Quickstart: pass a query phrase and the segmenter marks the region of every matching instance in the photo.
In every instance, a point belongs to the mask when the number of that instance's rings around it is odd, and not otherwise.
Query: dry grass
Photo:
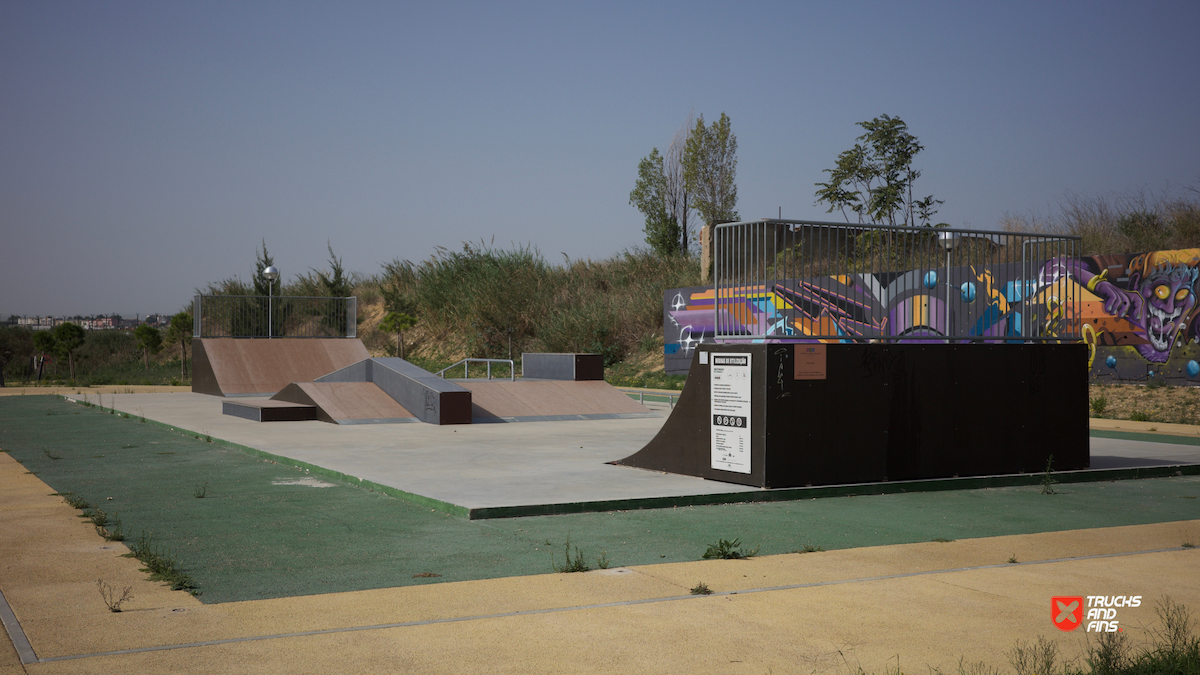
[[[1164,386],[1156,388],[1129,384],[1089,385],[1090,416],[1099,418],[1168,423],[1200,425],[1200,387],[1182,387]]]

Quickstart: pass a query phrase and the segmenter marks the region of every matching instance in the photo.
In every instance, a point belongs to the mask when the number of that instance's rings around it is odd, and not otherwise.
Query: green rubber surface
[[[1166,434],[1157,434],[1094,429],[1089,432],[1092,437],[1097,437],[1126,440],[1196,446],[1200,445],[1200,437],[1175,436]]]
[[[1192,476],[1058,485],[1059,495],[1040,495],[1040,487],[1015,487],[563,515],[472,521],[154,425],[65,402],[55,396],[0,397],[0,447],[58,492],[71,491],[121,520],[128,537],[148,531],[199,584],[203,603],[225,602],[553,572],[552,563],[562,564],[567,537],[593,568],[602,552],[614,566],[698,560],[711,542],[736,538],[761,555],[787,553],[811,545],[831,549],[1200,519],[1200,477]],[[413,578],[425,572],[442,576]]]

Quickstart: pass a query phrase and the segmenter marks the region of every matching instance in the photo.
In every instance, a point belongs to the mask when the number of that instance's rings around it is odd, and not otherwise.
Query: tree
[[[143,348],[144,360],[144,367],[148,369],[148,357],[149,353],[153,353],[157,354],[161,349],[162,345],[162,337],[161,333],[158,329],[147,324],[139,324],[134,331],[134,335],[139,347]]]
[[[33,338],[33,345],[35,350],[42,356],[49,355],[57,354],[57,342],[51,330],[42,330],[34,333]],[[45,361],[44,359],[39,362],[38,375],[38,381],[40,382]]]
[[[640,161],[638,167],[638,177],[634,189],[630,194],[629,202],[645,215],[645,240],[657,254],[665,256],[677,252],[680,239],[680,226],[668,211],[667,180],[664,171],[663,157],[659,153],[657,148],[653,148],[651,153]]]
[[[400,359],[404,357],[404,346],[402,334],[403,332],[412,328],[417,322],[416,318],[406,313],[400,312],[391,312],[384,317],[379,326],[379,330],[390,333],[393,332],[397,334],[397,346]]]
[[[268,267],[273,266],[273,258],[266,249],[264,237],[261,247],[256,253],[256,261],[255,268],[252,278],[254,293],[252,294],[259,296],[267,296],[273,293],[278,293],[278,289],[273,289],[271,283],[263,277],[263,271]]]
[[[34,345],[32,332],[28,328],[12,325],[0,326],[0,387],[5,387],[4,371],[12,361],[19,360],[28,363],[33,354]]]
[[[735,181],[737,140],[731,129],[730,119],[723,111],[719,119],[706,128],[702,114],[697,118],[695,126],[686,141],[683,162],[683,179],[695,207],[704,223],[711,225],[721,221],[738,220],[736,209],[737,191]]]
[[[172,316],[170,322],[165,342],[170,343],[178,342],[181,350],[181,379],[187,379],[186,360],[186,345],[192,340],[193,318],[190,312],[183,311]]]
[[[341,259],[334,254],[331,244],[327,240],[327,246],[330,257],[329,261],[330,267],[330,272],[313,270],[319,281],[325,294],[331,297],[349,297],[353,291],[353,285],[346,275]]]
[[[684,164],[687,142],[691,135],[692,117],[688,117],[688,121],[678,129],[665,154],[660,154],[656,147],[652,149],[651,154],[640,161],[638,168],[639,176],[634,189],[630,194],[630,204],[635,206],[646,218],[645,230],[647,243],[660,255],[669,255],[677,250],[684,255],[688,253],[691,210],[689,206],[690,196],[685,179]]]
[[[334,254],[331,244],[327,241],[329,256],[330,271],[318,270],[311,270],[317,279],[323,294],[329,297],[339,298],[348,297],[353,293],[353,283],[346,275],[341,259]],[[347,335],[347,318],[345,312],[336,312],[331,315],[327,315],[324,320],[325,324],[338,335]]]
[[[854,147],[840,154],[834,169],[824,170],[830,174],[828,183],[817,183],[816,202],[829,204],[828,213],[839,209],[849,223],[848,209],[855,213],[859,223],[872,222],[893,225],[927,225],[943,201],[934,199],[932,195],[915,201],[912,192],[913,184],[922,173],[912,168],[912,160],[923,148],[902,120],[885,114],[872,120],[857,123],[867,132],[857,138]]]
[[[75,379],[75,373],[73,361],[73,354],[84,342],[86,338],[86,333],[80,325],[68,322],[63,322],[54,327],[52,331],[58,353],[67,355],[69,365],[71,381]]]

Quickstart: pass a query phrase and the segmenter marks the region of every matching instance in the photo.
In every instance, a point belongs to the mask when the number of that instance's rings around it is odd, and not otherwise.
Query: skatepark
[[[874,672],[930,666],[952,673],[962,659],[1003,668],[1014,643],[1044,636],[1058,642],[1064,661],[1084,654],[1090,635],[1060,633],[1045,616],[1049,597],[1070,594],[1164,594],[1193,607],[1200,603],[1193,543],[1200,536],[1197,429],[1110,421],[1093,426],[1090,469],[1062,482],[1059,495],[1040,496],[1035,482],[985,489],[979,478],[896,485],[892,495],[862,486],[814,488],[775,491],[609,464],[633,453],[658,433],[672,408],[656,404],[653,416],[477,424],[332,424],[321,420],[261,423],[222,413],[224,399],[204,394],[63,392],[66,400],[99,403],[117,415],[87,407],[70,420],[106,424],[124,444],[175,442],[197,454],[228,452],[270,472],[272,489],[295,491],[291,508],[305,511],[304,499],[334,491],[387,495],[388,502],[485,531],[420,538],[420,547],[445,551],[363,590],[340,590],[330,578],[262,599],[223,600],[211,581],[197,598],[148,580],[119,544],[101,540],[48,485],[5,454],[0,588],[11,613],[0,672],[326,672],[335,671],[494,672],[628,671],[679,672]],[[582,574],[554,574],[548,556],[559,554],[565,536],[594,556],[602,545],[614,564]],[[735,536],[765,549],[751,559],[700,561],[704,543]],[[480,535],[509,537],[490,563],[468,572],[461,561]],[[108,612],[95,590],[96,577],[133,589],[134,600],[121,614]],[[1122,616],[1131,635],[1145,637],[1156,621],[1150,606]],[[294,540],[279,542],[278,574],[288,575],[285,558],[310,568]],[[503,563],[505,547],[518,540],[535,545],[524,563]],[[238,494],[213,473],[213,493]],[[807,540],[831,550],[797,554]],[[700,581],[715,592],[707,596],[688,593]],[[758,501],[779,491],[787,501]],[[412,576],[436,568],[438,578]],[[61,419],[41,412],[35,421]],[[136,500],[114,491],[117,502]],[[229,531],[256,525],[234,522]]]
[[[967,333],[985,319],[926,301],[905,311],[923,326],[908,343],[817,332],[805,343],[752,332],[758,285],[735,279],[723,288],[719,264],[712,317],[741,316],[722,343],[695,345],[683,393],[621,391],[607,384],[595,354],[523,354],[521,375],[466,377],[426,371],[400,358],[371,356],[353,336],[287,338],[206,333],[198,296],[191,390],[13,390],[0,400],[0,615],[10,640],[0,648],[0,672],[803,672],[808,673],[1007,672],[1014,649],[1047,639],[1058,648],[1058,666],[1082,667],[1103,636],[1088,626],[1062,629],[1052,599],[1125,596],[1143,600],[1116,613],[1129,644],[1147,646],[1162,627],[1155,607],[1200,607],[1200,428],[1088,418],[1085,410],[1087,346],[1075,339],[1074,308],[1059,301],[1012,310],[1009,325],[1052,327],[1056,333],[1014,337],[1010,328]],[[190,593],[153,580],[126,551],[156,547],[189,575]],[[125,524],[125,542],[106,540],[66,499],[79,498]],[[853,325],[877,331],[886,325],[859,310]],[[115,612],[104,586],[134,596]],[[1058,276],[1041,290],[1072,297]],[[772,294],[793,297],[802,286],[778,284]],[[796,301],[792,326],[802,326],[807,305]],[[719,548],[738,559],[704,559]],[[825,312],[813,330],[833,330]]]

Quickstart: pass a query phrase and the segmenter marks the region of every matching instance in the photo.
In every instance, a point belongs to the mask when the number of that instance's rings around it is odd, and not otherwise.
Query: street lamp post
[[[947,286],[946,294],[945,317],[945,334],[947,338],[947,343],[950,342],[951,329],[950,320],[950,298],[952,286],[950,276],[951,253],[958,244],[960,240],[960,235],[955,232],[943,232],[939,234],[939,239],[946,252],[946,277],[945,281]]]
[[[268,327],[268,338],[273,337],[273,282],[279,278],[279,270],[273,266],[269,266],[263,270],[262,275],[269,283],[269,304]]]

